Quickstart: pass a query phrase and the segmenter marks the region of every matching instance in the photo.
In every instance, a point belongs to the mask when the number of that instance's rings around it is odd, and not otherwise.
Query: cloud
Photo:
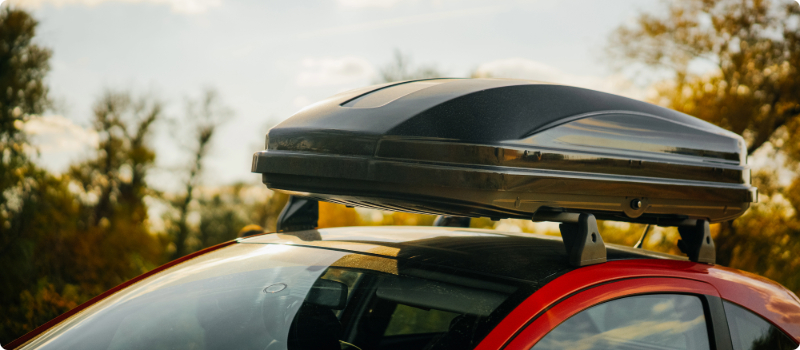
[[[87,147],[96,147],[99,140],[98,134],[92,128],[84,128],[75,124],[70,120],[60,115],[47,115],[49,116],[36,117],[31,119],[23,125],[23,131],[30,136],[34,144],[43,152],[63,152],[80,151]]]
[[[48,115],[50,116],[35,117],[25,123],[22,129],[29,137],[31,144],[37,148],[39,152],[38,163],[55,172],[63,170],[73,161],[84,155],[89,149],[98,147],[99,137],[97,132],[90,128],[84,128],[75,124],[70,120],[60,115]]]
[[[314,87],[350,84],[373,78],[375,75],[375,68],[364,58],[353,56],[346,56],[337,58],[306,58],[301,62],[302,70],[296,78],[297,85],[301,87]]]
[[[370,7],[387,8],[391,7],[397,4],[403,2],[400,0],[337,0],[337,4],[342,7],[355,8],[366,8]]]
[[[470,17],[484,17],[492,13],[498,12],[508,8],[504,6],[491,5],[482,7],[468,8],[438,12],[429,12],[400,17],[382,19],[364,22],[331,27],[299,34],[296,38],[302,38],[306,39],[311,38],[338,36],[351,33],[363,32],[385,28],[409,26],[415,24],[434,22],[457,18]]]
[[[191,14],[203,13],[210,9],[221,5],[222,0],[11,0],[10,3],[16,5],[31,8],[38,8],[45,4],[49,4],[58,7],[72,5],[94,6],[106,2],[142,3],[159,4],[168,5],[174,13]]]
[[[522,58],[507,58],[484,63],[478,66],[475,72],[475,76],[486,77],[524,79],[574,86],[611,93],[642,100],[646,98],[646,92],[624,77],[617,75],[604,77],[570,74],[540,62]]]
[[[306,96],[301,95],[294,98],[292,103],[295,108],[303,108],[311,104],[311,100]]]

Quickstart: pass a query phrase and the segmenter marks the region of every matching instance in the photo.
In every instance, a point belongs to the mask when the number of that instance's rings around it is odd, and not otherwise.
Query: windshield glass
[[[273,244],[236,244],[195,258],[147,278],[90,307],[49,330],[26,345],[23,349],[274,349],[465,349],[474,347],[500,319],[530,293],[530,288],[515,282],[417,263],[411,264],[395,259],[335,250]]]

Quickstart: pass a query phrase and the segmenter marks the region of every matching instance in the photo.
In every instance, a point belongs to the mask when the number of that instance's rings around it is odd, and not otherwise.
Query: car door
[[[519,350],[582,349],[588,350],[601,349],[639,349],[732,350],[731,339],[722,300],[714,286],[704,282],[680,278],[653,277],[628,279],[598,285],[573,293],[540,312],[506,344],[505,349]]]

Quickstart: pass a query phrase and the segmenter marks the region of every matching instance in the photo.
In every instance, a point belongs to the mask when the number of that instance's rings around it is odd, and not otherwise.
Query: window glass
[[[384,334],[386,336],[410,334],[417,334],[445,332],[449,330],[451,323],[459,314],[450,312],[432,309],[423,309],[401,304],[398,304],[394,311]]]
[[[541,350],[554,349],[580,349],[585,350],[618,349],[623,350],[632,349],[681,349],[702,350],[710,348],[709,343],[708,330],[701,301],[697,296],[664,294],[635,296],[615,300],[594,306],[575,315],[555,328],[537,343],[532,349]]]
[[[734,350],[795,350],[796,345],[792,339],[770,323],[753,313],[737,305],[724,301],[724,307],[729,326]]]
[[[507,300],[518,288],[517,283],[464,272],[444,270],[435,266],[417,265],[406,269],[398,260],[324,249],[279,245],[237,244],[196,258],[145,279],[90,307],[27,344],[23,349],[73,349],[96,350],[171,349],[344,350],[365,349],[472,349],[514,305],[505,305]],[[530,293],[524,288],[514,300],[521,301]]]

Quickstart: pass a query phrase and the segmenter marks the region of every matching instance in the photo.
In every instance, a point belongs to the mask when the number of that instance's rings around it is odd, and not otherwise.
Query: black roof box
[[[430,79],[379,85],[342,93],[307,107],[268,131],[267,150],[255,153],[251,171],[263,174],[263,182],[270,188],[305,197],[348,205],[402,211],[460,216],[563,221],[571,213],[591,213],[602,219],[670,225],[689,219],[703,219],[715,222],[732,219],[742,214],[757,197],[756,189],[750,185],[745,143],[740,136],[690,116],[658,106],[610,94],[574,87],[519,80],[491,79]]]

